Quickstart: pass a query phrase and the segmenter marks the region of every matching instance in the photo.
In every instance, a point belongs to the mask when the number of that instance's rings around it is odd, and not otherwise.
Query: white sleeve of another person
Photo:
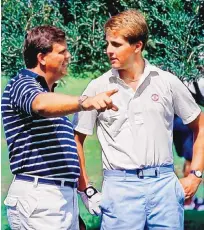
[[[91,111],[82,111],[74,114],[73,123],[74,130],[87,135],[91,135],[93,134],[94,126],[96,121],[97,115],[98,114],[97,110],[93,110]],[[82,95],[85,95],[91,97],[96,95],[95,84],[95,80],[92,80],[88,85]]]
[[[201,111],[200,107],[198,106],[193,97],[188,89],[175,75],[171,74],[170,73],[169,81],[170,79],[171,90],[173,99],[174,113],[178,115],[182,120],[184,124],[188,124],[195,120],[200,113]]]

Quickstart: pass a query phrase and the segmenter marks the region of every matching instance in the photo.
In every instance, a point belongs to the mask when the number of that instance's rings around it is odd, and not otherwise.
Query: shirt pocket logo
[[[151,99],[154,101],[158,101],[159,99],[159,95],[157,94],[152,94]]]

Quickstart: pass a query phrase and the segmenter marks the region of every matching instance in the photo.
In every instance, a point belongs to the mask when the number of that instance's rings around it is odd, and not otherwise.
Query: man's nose
[[[106,49],[107,56],[108,55],[115,53],[114,52],[113,47],[110,45],[108,45]]]
[[[69,51],[67,51],[65,55],[65,58],[70,61],[72,56],[71,55]]]

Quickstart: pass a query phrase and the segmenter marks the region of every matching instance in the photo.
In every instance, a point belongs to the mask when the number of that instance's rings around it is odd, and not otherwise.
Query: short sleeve
[[[94,128],[98,112],[96,111],[98,110],[94,110],[90,111],[82,111],[74,114],[73,120],[72,124],[73,123],[74,130],[87,135],[92,135],[93,133]],[[95,84],[96,83],[95,80],[92,80],[82,94],[82,95],[86,95],[90,97],[91,97],[96,95]]]
[[[173,105],[175,114],[177,114],[182,120],[184,124],[188,124],[195,120],[200,113],[202,111],[196,103],[193,97],[188,89],[175,75],[171,74],[170,74],[169,78],[170,82],[172,95],[173,99]]]
[[[23,77],[14,82],[10,90],[10,93],[11,103],[13,107],[13,109],[19,112],[24,112],[28,114],[32,115],[32,103],[36,96],[41,93],[43,92],[43,88],[39,85],[35,79],[30,77]]]

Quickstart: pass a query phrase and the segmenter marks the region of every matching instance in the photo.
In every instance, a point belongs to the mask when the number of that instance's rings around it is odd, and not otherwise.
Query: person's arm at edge
[[[85,163],[85,159],[83,147],[83,144],[86,137],[86,134],[83,134],[77,131],[75,131],[75,141],[77,145],[77,149],[78,153],[80,168],[80,174],[78,186],[77,190],[81,197],[82,201],[89,212],[93,215],[95,215],[100,216],[101,214],[100,204],[101,200],[101,194],[97,189],[92,186],[90,186],[88,178],[86,171]],[[94,188],[94,193],[90,196],[89,197],[85,191],[85,189],[89,189],[87,188],[92,188],[92,191]]]
[[[73,96],[56,93],[39,93],[35,98],[32,103],[32,108],[33,112],[45,117],[54,117],[63,116],[77,112],[81,110],[81,107],[79,103],[79,97],[77,96]],[[95,109],[97,110],[112,109],[116,111],[119,109],[113,104],[111,98],[109,97],[118,91],[119,90],[115,89],[113,90],[107,91],[99,94],[93,97],[88,97],[83,101],[82,105],[84,110],[91,110]]]
[[[79,132],[75,131],[74,132],[75,140],[77,147],[78,154],[80,167],[80,173],[78,189],[80,191],[84,191],[88,185],[89,181],[88,176],[86,171],[85,160],[84,151],[83,147],[84,141],[86,137],[86,134],[83,134]]]
[[[202,173],[204,169],[204,114],[202,111],[197,118],[192,122],[187,125],[192,129],[194,136],[193,155],[193,157],[191,165],[191,170],[200,170]],[[198,187],[202,180],[202,179],[197,177],[193,174],[189,174],[186,178],[179,179],[183,186],[186,195],[186,199],[187,199],[193,196],[197,190]]]

